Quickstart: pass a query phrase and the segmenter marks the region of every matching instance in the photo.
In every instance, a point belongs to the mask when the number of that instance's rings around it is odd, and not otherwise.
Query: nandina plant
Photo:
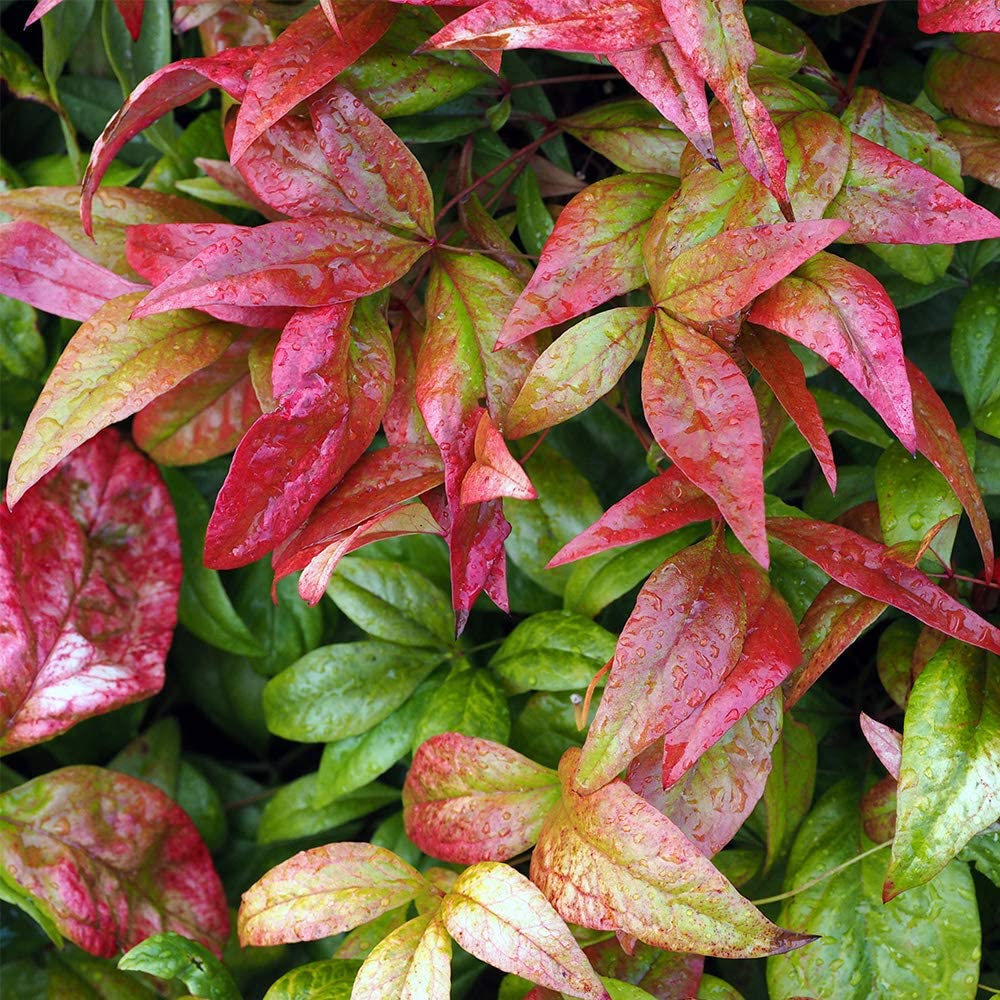
[[[973,997],[1000,992],[1000,577],[990,523],[1000,492],[1000,17],[994,0],[807,0],[743,5],[742,0],[319,0],[42,0],[3,6],[4,143],[0,274],[5,504],[0,507],[0,818],[3,982],[12,995],[384,1000],[607,998]]]

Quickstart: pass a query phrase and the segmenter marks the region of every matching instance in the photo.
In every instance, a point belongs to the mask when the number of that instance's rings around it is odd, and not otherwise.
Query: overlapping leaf
[[[350,995],[353,1000],[376,1000],[390,996],[405,1000],[448,1000],[450,993],[452,944],[438,913],[425,913],[408,921],[384,937],[367,956],[354,981]]]

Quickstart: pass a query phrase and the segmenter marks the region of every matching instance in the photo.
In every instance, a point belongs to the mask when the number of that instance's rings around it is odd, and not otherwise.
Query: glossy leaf
[[[546,820],[532,857],[531,878],[566,920],[596,929],[623,932],[657,948],[728,957],[753,957],[802,946],[810,937],[777,928],[738,893],[674,824],[617,779],[586,796],[573,791],[579,751],[568,750],[560,766],[564,798]]]
[[[977,282],[965,295],[955,314],[951,345],[951,358],[956,375],[969,408],[971,417],[977,428],[994,436],[1000,435],[1000,317],[1000,292],[991,281]]]
[[[423,743],[416,752],[403,790],[404,820],[408,837],[427,854],[452,863],[471,864],[482,861],[506,861],[533,847],[544,817],[559,798],[557,774],[500,744],[446,732]]]
[[[950,641],[941,647],[916,678],[907,706],[898,779],[896,836],[883,894],[887,900],[935,877],[971,837],[988,827],[1000,812],[1000,755],[997,751],[997,735],[1000,731],[1000,668],[997,659],[967,645]]]
[[[523,500],[534,500],[537,496],[535,490],[523,469],[511,454],[501,434],[491,420],[488,413],[483,411],[477,426],[474,441],[474,460],[462,479],[460,498],[462,505],[485,502],[505,497]]]
[[[764,567],[769,563],[763,525],[763,444],[757,408],[748,382],[730,355],[711,339],[659,312],[643,368],[642,390],[643,407],[655,440],[686,477],[713,499],[738,538]]]
[[[418,725],[414,738],[415,749],[431,737],[450,732],[473,738],[481,738],[505,744],[510,734],[510,713],[505,694],[490,672],[459,664],[433,694]]]
[[[424,890],[426,883],[418,871],[388,850],[364,843],[341,842],[300,852],[272,869],[243,894],[238,921],[239,940],[244,945],[252,944],[257,946],[318,939],[355,927],[389,910],[407,903]]]
[[[159,931],[172,930],[195,939],[218,955],[228,935],[229,919],[222,888],[206,848],[189,817],[158,788],[126,775],[84,765],[59,769],[0,794],[0,845],[4,856],[5,880],[32,894],[62,934],[92,954],[109,957]]]
[[[0,506],[0,521],[3,525],[0,576],[6,627],[0,637],[0,716],[3,728],[3,749],[7,752],[51,738],[81,719],[152,695],[162,687],[164,662],[176,620],[177,596],[181,579],[180,547],[171,502],[154,466],[123,441],[117,431],[108,429],[78,449],[24,496],[14,512]]]
[[[608,994],[560,916],[531,881],[508,865],[484,861],[467,869],[460,875],[441,904],[441,918],[451,937],[464,949],[504,971],[530,976],[533,981],[571,996],[597,1000],[606,1000]]]
[[[174,932],[162,932],[146,939],[129,950],[118,962],[118,968],[130,971],[140,971],[164,980],[179,979],[195,995],[208,1000],[239,1000],[240,994],[229,972],[213,954],[201,945]]]
[[[354,982],[351,995],[352,1000],[375,1000],[390,996],[405,1000],[447,1000],[450,996],[452,943],[439,916],[433,913],[426,913],[412,919],[390,933],[368,955]]]
[[[902,735],[888,726],[874,719],[862,712],[860,716],[860,727],[869,745],[879,760],[895,781],[899,781],[902,744]]]
[[[650,219],[675,188],[672,180],[651,173],[618,176],[598,181],[574,197],[560,214],[555,227],[543,250],[536,271],[505,319],[496,344],[498,348],[510,345],[536,331],[567,321],[647,282],[640,251]]]

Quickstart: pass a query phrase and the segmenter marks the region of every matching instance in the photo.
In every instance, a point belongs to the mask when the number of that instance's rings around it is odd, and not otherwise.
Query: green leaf
[[[583,691],[572,692],[538,692],[530,697],[515,720],[512,729],[511,746],[535,761],[551,768],[557,767],[564,752],[571,747],[583,747],[587,729],[581,730],[577,727],[576,710],[583,700]],[[593,700],[588,721],[593,721],[600,698],[600,688]]]
[[[41,375],[46,359],[45,344],[38,330],[36,312],[30,305],[0,294],[0,365],[13,375],[25,379],[36,379]]]
[[[515,694],[531,690],[560,691],[587,687],[592,677],[614,655],[616,636],[587,618],[568,611],[549,611],[534,615],[519,624],[504,641],[491,660],[490,666],[500,679],[508,693]]]
[[[280,789],[268,802],[261,817],[257,835],[258,842],[262,844],[308,836],[334,828],[364,816],[399,800],[399,790],[377,782],[351,792],[319,808],[314,805],[318,775],[313,773],[299,778]]]
[[[181,588],[178,611],[180,622],[203,641],[231,653],[254,657],[263,655],[264,650],[234,608],[217,572],[204,566],[204,538],[210,515],[209,507],[195,486],[178,469],[162,468],[161,473],[170,492],[176,513],[181,541],[184,572]]]
[[[191,818],[209,849],[214,852],[225,846],[228,829],[227,817],[219,794],[199,769],[185,760],[181,760],[174,799]]]
[[[310,652],[272,679],[264,689],[263,702],[268,728],[277,735],[304,742],[330,741],[363,733],[395,711],[444,658],[444,653],[373,640],[324,646]]]
[[[0,868],[0,900],[17,907],[31,918],[57,947],[63,947],[63,938],[57,923],[56,915],[44,900],[34,896],[25,890],[13,880],[4,868]]]
[[[554,221],[545,204],[541,194],[537,177],[533,169],[529,167],[521,175],[517,184],[516,195],[516,209],[518,233],[525,251],[532,256],[539,256],[554,227]]]
[[[131,973],[117,970],[113,963],[79,952],[66,952],[52,955],[49,960],[47,990],[46,996],[52,1000],[67,998],[85,1000],[155,1000],[159,995],[150,984]]]
[[[422,574],[402,564],[349,556],[341,561],[327,588],[327,593],[349,619],[365,631],[379,639],[408,646],[449,648],[454,642],[454,617],[448,596],[439,590]]]
[[[271,986],[263,1000],[350,1000],[354,980],[362,962],[358,960],[330,959],[322,961],[307,963],[285,974]]]
[[[478,737],[505,744],[510,734],[510,714],[506,696],[498,682],[489,671],[458,666],[434,693],[418,724],[413,743],[414,749],[430,737],[445,732],[457,732],[472,737]]]
[[[181,730],[176,718],[168,717],[156,722],[120,751],[108,764],[109,769],[133,776],[154,785],[175,800],[180,766]]]
[[[995,824],[989,829],[971,839],[960,854],[959,860],[973,863],[978,871],[1000,888],[1000,825]]]
[[[240,1000],[240,994],[231,976],[223,964],[207,948],[172,931],[151,936],[127,952],[118,962],[118,969],[143,972],[164,980],[179,979],[196,996],[205,1000]]]
[[[932,879],[973,836],[992,824],[1000,813],[1000,658],[952,639],[943,644],[925,666],[914,683],[907,705],[898,790],[896,834],[885,889],[887,898]]]
[[[7,85],[11,93],[19,98],[37,102],[58,111],[57,105],[53,102],[47,81],[26,51],[4,32],[0,32],[0,77]]]
[[[972,287],[961,301],[955,314],[951,344],[952,363],[975,425],[978,429],[1000,438],[1000,286],[995,280],[983,280]]]
[[[823,936],[798,952],[769,958],[767,969],[769,996],[774,1000],[805,996],[836,997],[840,1000],[869,1000],[874,996],[948,997],[952,1000],[971,1000],[975,995],[980,952],[979,919],[971,877],[966,865],[953,864],[927,885],[917,887],[885,905],[881,902],[886,855],[878,851],[783,902],[780,921]],[[790,892],[873,847],[863,832],[859,808],[861,788],[851,779],[836,784],[820,801],[802,826],[791,851],[784,888]]]
[[[706,974],[701,979],[696,1000],[743,1000],[743,995],[733,987],[724,981],[714,976]]]

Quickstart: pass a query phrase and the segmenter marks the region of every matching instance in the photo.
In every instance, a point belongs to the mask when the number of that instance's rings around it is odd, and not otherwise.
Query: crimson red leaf
[[[600,519],[566,545],[550,560],[549,567],[556,567],[618,546],[629,545],[656,538],[692,523],[718,517],[718,508],[706,494],[695,486],[675,467],[671,467],[609,508]]]
[[[231,160],[235,163],[241,159],[255,139],[297,105],[312,95],[352,63],[378,40],[390,25],[394,12],[389,4],[360,1],[352,4],[342,4],[338,18],[342,34],[334,32],[322,9],[317,7],[296,20],[261,55],[254,65],[243,97],[231,146]]]
[[[415,753],[403,790],[404,821],[408,838],[432,857],[459,864],[507,860],[533,847],[545,815],[559,797],[557,774],[500,744],[447,732],[425,741]]]
[[[840,526],[796,517],[768,518],[768,533],[794,548],[840,583],[876,600],[890,604],[945,634],[1000,655],[1000,630],[985,621],[933,583],[922,573],[904,562],[888,548]]]
[[[764,525],[763,468],[763,442],[756,404],[748,382],[732,358],[714,341],[658,312],[642,373],[642,398],[647,421],[658,444],[690,481],[710,495],[738,538],[763,567],[769,564]]]
[[[60,356],[31,413],[11,461],[7,491],[8,503],[14,504],[28,488],[79,445],[105,427],[132,414],[223,354],[237,330],[194,311],[179,311],[134,322],[129,315],[141,295],[134,294],[109,301],[80,326]]]
[[[985,579],[991,578],[994,562],[994,548],[990,520],[984,505],[982,496],[955,424],[947,408],[923,373],[907,360],[907,371],[912,391],[917,442],[917,450],[925,456],[945,478],[967,512],[983,558]]]
[[[494,500],[504,496],[526,500],[536,499],[537,495],[525,472],[511,454],[502,436],[490,418],[486,411],[481,414],[474,441],[475,460],[464,475],[461,486],[460,501],[463,505]]]
[[[646,283],[640,248],[651,218],[676,187],[672,179],[653,174],[621,175],[596,182],[574,197],[561,213],[542,251],[537,270],[507,316],[495,345],[498,349],[515,343],[531,333],[564,322]]]
[[[378,291],[401,277],[428,247],[395,235],[374,222],[349,215],[326,215],[265,224],[218,240],[174,272],[147,296],[134,315],[143,316],[171,309],[222,303],[241,306],[282,305],[300,307],[318,307],[351,300]]]
[[[393,384],[393,353],[388,328],[370,300],[356,306],[340,305],[298,313],[286,326],[276,353],[271,378],[278,407],[259,418],[237,448],[228,476],[218,496],[206,538],[205,561],[218,569],[241,565],[259,558],[290,535],[368,447],[378,428]]]
[[[831,492],[836,492],[837,475],[830,441],[815,399],[807,389],[803,365],[781,338],[765,328],[751,328],[740,339],[739,346],[749,361],[762,377],[809,444],[820,465]]]
[[[115,4],[133,41],[138,41],[142,30],[144,9],[144,0],[115,0]]]
[[[228,49],[213,56],[180,60],[154,72],[137,86],[95,142],[83,181],[80,211],[84,229],[89,236],[92,231],[91,202],[105,172],[121,148],[132,138],[172,109],[192,101],[215,85],[222,88],[236,101],[244,100],[247,84],[246,74],[265,50],[257,45]]]
[[[1000,13],[994,0],[918,0],[918,25],[921,31],[929,33],[948,31],[970,33],[981,32],[1000,31]]]
[[[59,769],[15,787],[0,796],[0,851],[4,860],[5,878],[32,895],[34,901],[62,933],[90,953],[108,958],[159,932],[172,931],[197,940],[219,956],[228,937],[229,917],[224,891],[205,845],[188,815],[157,787],[125,774],[86,765]]]
[[[120,276],[79,254],[60,238],[44,227],[28,221],[0,224],[0,293],[25,302],[47,312],[72,319],[86,320],[110,299],[138,291],[144,291],[145,287]]]
[[[107,429],[80,447],[28,492],[13,512],[0,505],[0,591],[4,627],[0,632],[0,719],[3,751],[12,751],[53,737],[79,720],[155,694],[163,684],[163,666],[174,628],[181,575],[180,548],[172,505],[154,465],[125,443],[115,429]]]
[[[828,253],[820,253],[759,298],[748,315],[752,322],[778,331],[810,348],[839,370],[871,404],[908,450],[913,451],[916,446],[911,390],[904,361],[898,315],[888,293],[874,277],[859,266]]]
[[[575,787],[584,793],[595,791],[618,774],[636,754],[680,724],[709,699],[738,661],[746,628],[746,604],[736,563],[718,535],[685,549],[667,561],[648,579],[618,640],[609,679],[581,755]]]
[[[903,735],[890,727],[874,719],[863,712],[860,715],[860,726],[867,741],[880,761],[889,773],[895,780],[899,780],[902,751]]]
[[[946,182],[927,170],[858,135],[851,139],[851,157],[844,186],[827,208],[826,215],[848,221],[850,227],[840,241],[849,243],[951,244],[1000,237],[1000,220],[993,213],[971,201]]]

